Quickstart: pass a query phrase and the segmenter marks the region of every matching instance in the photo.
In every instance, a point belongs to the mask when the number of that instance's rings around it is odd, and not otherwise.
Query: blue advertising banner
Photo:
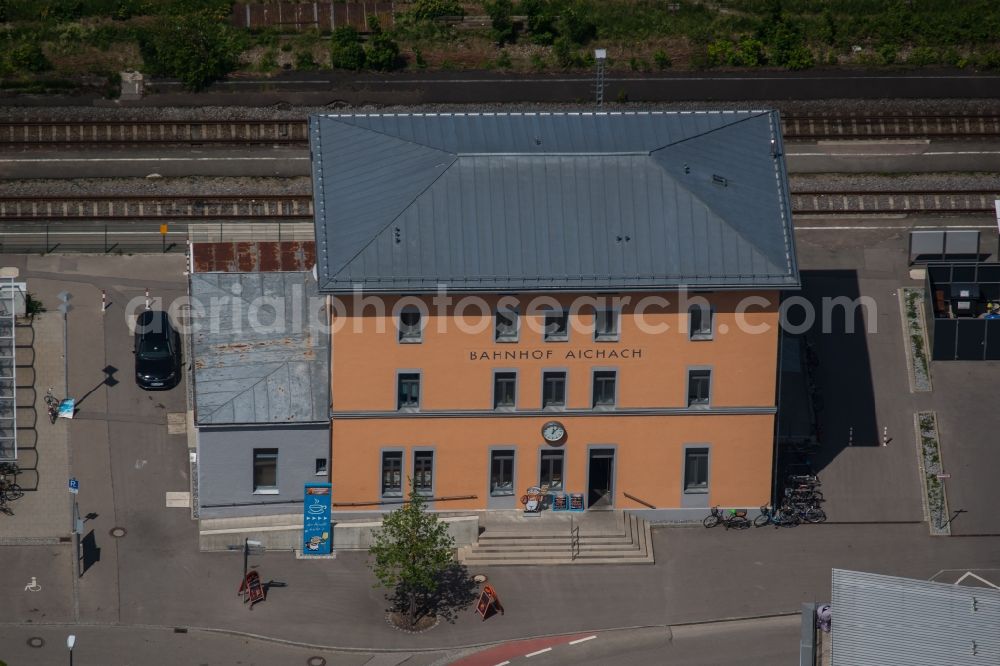
[[[309,483],[304,485],[304,505],[303,546],[302,551],[303,555],[325,555],[331,553],[331,513],[332,483]]]

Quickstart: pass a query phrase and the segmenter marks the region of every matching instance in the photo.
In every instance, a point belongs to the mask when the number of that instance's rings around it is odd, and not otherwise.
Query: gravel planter
[[[923,313],[924,290],[920,288],[901,288],[899,293],[903,322],[903,332],[910,383],[911,392],[923,392],[932,391],[932,384],[931,380]]]
[[[924,493],[924,510],[931,535],[950,536],[950,514],[944,484],[936,475],[943,473],[943,464],[940,451],[938,431],[935,411],[919,412],[915,415],[915,426],[919,465]]]

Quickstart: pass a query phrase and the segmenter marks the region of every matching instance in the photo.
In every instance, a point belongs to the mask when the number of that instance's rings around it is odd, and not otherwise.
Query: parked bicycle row
[[[791,527],[804,523],[816,524],[823,522],[828,518],[822,508],[810,501],[802,501],[786,498],[778,507],[767,505],[762,506],[758,515],[751,521],[746,509],[723,509],[719,507],[712,507],[710,515],[703,520],[703,524],[706,528],[710,528],[722,525],[727,529],[746,529],[752,526],[761,527],[772,525],[779,527]]]
[[[6,505],[8,501],[13,501],[22,497],[24,493],[20,486],[16,482],[17,475],[21,472],[16,463],[10,462],[0,463],[0,511],[6,512]]]

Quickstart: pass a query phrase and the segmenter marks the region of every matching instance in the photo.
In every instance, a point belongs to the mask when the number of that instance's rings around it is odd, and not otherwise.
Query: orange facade
[[[370,297],[362,311],[354,297],[341,297],[336,305],[332,333],[332,479],[336,503],[355,503],[351,510],[379,509],[387,494],[386,476],[420,477],[437,510],[521,508],[517,501],[527,488],[546,481],[554,490],[583,493],[590,504],[605,490],[604,503],[619,508],[693,509],[712,505],[757,507],[770,500],[778,343],[778,292],[720,292],[699,294],[711,308],[710,333],[692,337],[684,295],[666,292],[658,294],[619,294],[593,305],[570,293],[550,297],[541,305],[569,312],[566,340],[546,341],[544,312],[533,312],[531,295],[509,296],[452,296],[449,305],[432,297]],[[517,341],[497,341],[495,313],[510,307],[517,299]],[[399,341],[399,312],[420,310],[421,332],[414,341]],[[595,340],[595,310],[615,313],[615,340]],[[543,375],[565,377],[561,405],[543,407],[543,400],[554,401],[543,386]],[[417,377],[419,397],[412,406],[401,406],[399,394],[402,376]],[[513,378],[512,403],[498,406],[497,372]],[[692,404],[691,371],[708,376],[705,400]],[[566,431],[560,442],[546,442],[540,433],[544,424],[556,420]],[[611,378],[611,403],[598,404],[597,372]]]

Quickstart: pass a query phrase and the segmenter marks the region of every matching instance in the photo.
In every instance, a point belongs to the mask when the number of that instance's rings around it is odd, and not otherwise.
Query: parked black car
[[[153,310],[144,310],[137,318],[135,332],[135,372],[136,382],[139,387],[146,390],[164,390],[172,388],[178,384],[181,374],[181,348],[179,335],[172,325],[166,312]]]

